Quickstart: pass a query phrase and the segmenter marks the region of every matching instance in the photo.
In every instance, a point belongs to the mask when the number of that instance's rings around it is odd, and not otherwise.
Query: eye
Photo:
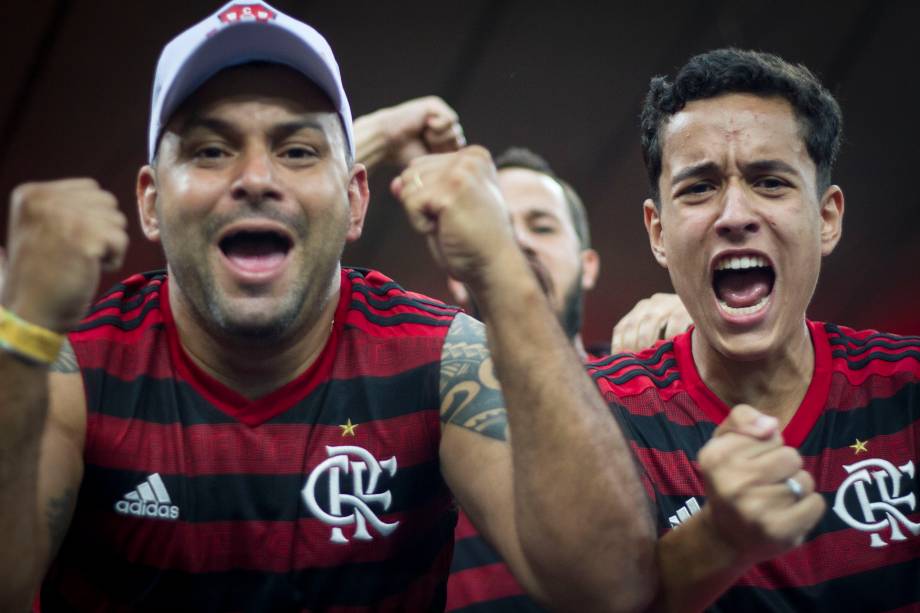
[[[754,182],[754,187],[762,192],[771,193],[776,193],[790,186],[788,182],[775,176],[769,176],[765,177],[761,177]]]
[[[539,224],[531,227],[531,231],[536,234],[551,234],[555,233],[556,229],[555,227],[547,224]]]
[[[223,147],[216,145],[205,145],[195,149],[193,157],[204,160],[214,160],[229,156],[229,152]]]
[[[289,145],[284,147],[280,150],[278,155],[283,158],[294,161],[306,161],[314,159],[319,156],[315,148],[303,145]]]
[[[683,200],[691,202],[697,202],[705,199],[716,190],[715,185],[708,181],[699,181],[688,186],[682,189],[678,192],[677,197]]]

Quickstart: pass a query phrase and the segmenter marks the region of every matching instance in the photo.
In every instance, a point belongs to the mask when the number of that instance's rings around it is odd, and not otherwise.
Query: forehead
[[[231,112],[253,104],[275,108],[279,111],[293,115],[311,114],[337,121],[337,115],[331,102],[321,90],[299,72],[281,65],[257,63],[238,66],[222,70],[207,81],[187,99],[182,104],[169,122],[174,125],[185,118],[210,114]]]
[[[705,161],[724,163],[728,158],[753,159],[778,159],[793,163],[813,164],[802,136],[801,126],[790,103],[781,97],[763,97],[751,94],[728,94],[691,102],[672,117],[662,129],[662,174],[676,168]]]
[[[563,189],[556,181],[542,173],[523,168],[506,168],[497,172],[497,180],[499,188],[507,204],[513,215],[524,215],[536,212],[552,213],[564,221],[571,221],[568,214],[565,196]]]

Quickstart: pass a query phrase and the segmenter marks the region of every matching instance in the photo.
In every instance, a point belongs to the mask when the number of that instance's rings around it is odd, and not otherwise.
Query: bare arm
[[[365,165],[370,173],[385,164],[395,166],[400,170],[417,157],[430,153],[454,151],[466,143],[456,112],[441,99],[434,95],[410,100],[395,106],[381,109],[355,119],[354,126],[356,145],[356,161]]]
[[[471,517],[502,553],[526,588],[549,604],[562,610],[634,610],[645,606],[655,589],[654,528],[644,505],[645,496],[632,461],[630,450],[609,410],[590,381],[509,231],[506,212],[494,186],[494,170],[485,150],[470,148],[455,156],[433,156],[413,164],[395,186],[415,228],[427,234],[435,256],[453,276],[466,282],[473,290],[487,322],[489,348],[507,405],[496,398],[495,379],[481,337],[462,335],[459,322],[447,340],[442,376],[442,420],[447,422],[443,430],[441,456],[447,480]],[[451,371],[451,352],[464,351],[465,376]],[[504,440],[506,419],[513,445]],[[403,192],[399,187],[416,185]]]
[[[26,611],[46,570],[63,540],[72,515],[82,474],[82,447],[85,430],[85,412],[81,379],[74,371],[71,347],[65,346],[61,359],[52,367],[53,373],[49,375],[48,368],[27,363],[0,351],[0,505],[0,534],[4,534],[4,547],[0,549],[0,576],[4,577],[0,603],[0,611]]]
[[[0,359],[0,538],[4,538],[0,553],[0,611],[26,610],[68,528],[83,470],[82,460],[86,415],[82,382],[71,347],[65,343],[59,351],[60,335],[76,327],[89,305],[103,269],[119,267],[127,243],[126,220],[113,196],[89,179],[74,179],[22,185],[12,192],[7,261],[0,301],[7,313]]]

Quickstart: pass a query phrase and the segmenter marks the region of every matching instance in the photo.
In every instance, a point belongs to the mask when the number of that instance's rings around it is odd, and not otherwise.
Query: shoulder
[[[653,346],[634,353],[618,353],[586,362],[586,370],[603,391],[618,395],[634,395],[649,390],[663,390],[672,386],[680,377],[675,345],[680,337],[658,342]]]
[[[835,371],[840,371],[878,375],[890,375],[900,373],[911,373],[920,378],[920,336],[910,336],[887,333],[871,329],[859,330],[831,323],[809,322],[812,328],[822,330],[826,335]]]
[[[79,327],[70,335],[71,341],[75,344],[94,336],[102,330],[118,330],[124,332],[133,330],[150,323],[153,317],[157,322],[162,322],[162,315],[160,311],[161,300],[167,276],[164,270],[134,275],[117,284],[102,295],[93,305]]]
[[[363,329],[368,332],[384,334],[400,333],[444,337],[460,309],[425,295],[407,290],[382,273],[366,269],[344,268],[343,273],[343,292],[347,292],[348,308],[346,325]]]

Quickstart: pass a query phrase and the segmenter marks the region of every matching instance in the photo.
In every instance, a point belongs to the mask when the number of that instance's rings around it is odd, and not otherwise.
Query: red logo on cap
[[[275,19],[277,14],[261,4],[235,4],[217,16],[224,23],[234,23],[244,21],[258,21],[263,22]]]

